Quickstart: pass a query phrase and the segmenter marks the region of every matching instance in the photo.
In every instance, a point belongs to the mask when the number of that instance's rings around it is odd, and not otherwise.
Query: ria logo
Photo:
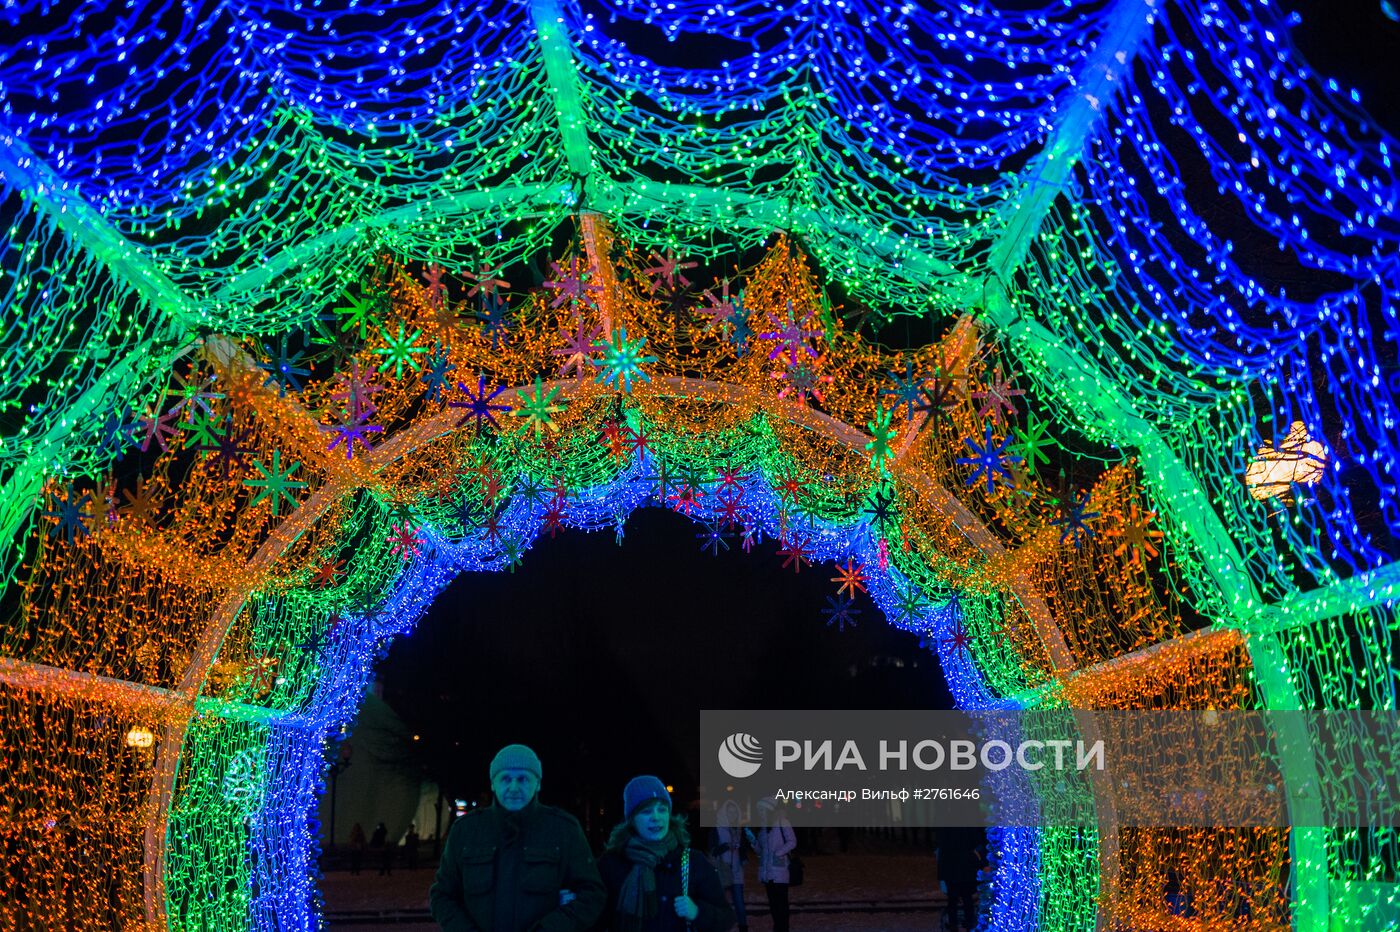
[[[718,751],[718,757],[721,768],[731,777],[741,779],[754,775],[760,768],[763,756],[762,745],[754,736],[744,733],[734,733],[723,741]]]

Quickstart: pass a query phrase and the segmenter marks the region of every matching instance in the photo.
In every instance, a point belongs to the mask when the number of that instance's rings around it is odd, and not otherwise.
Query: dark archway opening
[[[636,773],[657,773],[674,785],[677,808],[696,803],[699,768],[699,712],[706,708],[953,708],[953,701],[936,659],[915,636],[892,627],[868,597],[860,593],[854,627],[827,624],[834,569],[817,563],[794,573],[770,540],[745,553],[736,537],[714,554],[701,549],[705,528],[679,514],[651,507],[632,514],[619,545],[611,533],[568,532],[538,541],[514,573],[462,575],[440,596],[412,634],[396,642],[378,667],[385,700],[418,737],[411,752],[447,797],[489,803],[488,764],[495,749],[514,740],[529,743],[541,754],[546,772],[541,798],[578,814],[595,844],[619,817],[621,788]]]

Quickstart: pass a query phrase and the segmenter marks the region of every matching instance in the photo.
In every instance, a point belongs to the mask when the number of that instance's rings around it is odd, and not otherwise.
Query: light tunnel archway
[[[144,672],[122,678],[11,660],[4,670],[9,687],[101,706],[115,702],[136,718],[126,735],[154,728],[153,746],[115,750],[145,788],[140,846],[127,848],[114,907],[125,921],[175,927],[314,924],[313,839],[304,822],[314,809],[324,738],[350,719],[378,640],[404,631],[453,574],[510,565],[547,528],[620,521],[650,495],[698,518],[783,538],[795,558],[853,561],[893,622],[931,635],[961,706],[1140,704],[1163,670],[1199,669],[1197,692],[1219,703],[1243,702],[1247,654],[1233,631],[1185,635],[1144,575],[1158,539],[1128,464],[1103,474],[1087,500],[1110,517],[1102,534],[1035,503],[1033,473],[1002,484],[1012,459],[964,457],[989,404],[1014,409],[1012,389],[969,318],[924,353],[943,385],[943,399],[898,423],[877,387],[851,374],[882,370],[881,351],[846,337],[833,317],[820,332],[805,323],[829,312],[803,258],[782,243],[745,280],[745,318],[683,345],[668,335],[663,304],[635,273],[620,281],[599,219],[584,217],[579,254],[561,261],[548,291],[534,295],[509,338],[445,318],[433,291],[396,272],[364,342],[325,379],[298,370],[285,345],[261,363],[224,338],[208,338],[202,351],[218,377],[182,376],[189,427],[157,457],[170,503],[153,508],[139,486],[126,505],[88,512],[73,487],[53,490],[50,527],[36,530],[40,567],[27,594],[36,606],[86,599],[125,620],[163,616],[162,644],[112,644],[107,662]],[[1104,922],[1118,904],[1137,912],[1153,908],[1151,870],[1153,833],[1120,836],[1111,806],[1100,804],[1098,832],[1003,832],[991,920],[1000,928]],[[1108,560],[1137,585],[1093,584],[1116,632],[1141,648],[1121,653],[1094,642],[1109,619],[1073,618],[1082,575],[1058,576],[1056,567],[1077,562],[1095,570]],[[114,566],[148,566],[158,581],[96,594],[82,580]],[[1276,874],[1288,856],[1282,832],[1253,853],[1260,874]],[[726,380],[685,375],[697,346],[723,360]],[[543,359],[574,373],[569,379],[502,382],[511,373],[537,371]],[[816,363],[801,386],[772,384],[808,357]],[[1010,440],[1013,426],[985,427],[983,455]],[[1119,890],[1124,839],[1140,888]],[[344,329],[361,327],[367,299],[350,297]],[[382,441],[357,433],[372,413],[390,435]],[[194,535],[209,559],[188,560],[177,542]],[[948,648],[950,625],[966,625],[968,647]],[[160,520],[165,513],[197,516],[199,529]],[[749,325],[748,347],[735,342],[736,323]],[[765,358],[763,340],[793,360]],[[578,358],[580,334],[598,358]],[[961,481],[957,495],[939,478]]]
[[[462,547],[429,525],[415,528],[428,559],[408,561],[379,604],[367,616],[345,619],[349,668],[316,692],[326,707],[299,714],[258,716],[270,731],[261,753],[191,750],[188,735],[181,755],[208,754],[225,796],[251,809],[280,815],[263,827],[269,836],[248,844],[271,855],[272,866],[257,869],[264,882],[278,876],[299,879],[252,898],[247,905],[255,919],[285,921],[316,901],[307,888],[309,840],[284,816],[316,805],[307,788],[316,786],[323,759],[315,745],[293,753],[318,718],[321,732],[332,730],[351,716],[374,651],[384,638],[408,633],[435,596],[462,571],[503,571],[526,555],[531,539],[561,528],[593,530],[624,521],[635,508],[665,504],[665,463],[679,476],[706,475],[709,457],[673,453],[664,457],[646,453],[620,461],[616,477],[607,486],[570,490],[567,516],[551,518],[552,505],[519,497],[504,520],[525,534],[523,540],[492,543],[488,536]],[[926,602],[918,582],[903,575],[890,555],[888,538],[874,528],[867,514],[855,511],[845,525],[820,522],[784,528],[794,492],[775,487],[756,461],[730,457],[728,449],[723,461],[739,475],[720,473],[710,494],[679,479],[669,505],[702,525],[724,526],[726,509],[736,496],[742,500],[746,539],[787,538],[798,545],[791,559],[856,565],[859,577],[892,623],[927,634],[950,676],[960,708],[982,708],[998,701],[964,650],[956,645],[955,631],[965,626],[969,636],[989,637],[1001,618],[996,601],[981,605],[979,597],[948,592],[944,606]],[[910,494],[924,495],[950,509],[955,532],[988,546],[987,559],[998,557],[1003,549],[982,523],[944,489],[922,476],[910,476]],[[866,435],[810,409],[794,406],[786,412],[795,426],[846,447],[849,455],[863,460]],[[1037,860],[1012,853],[1033,840],[1035,832],[1009,832],[1002,858],[1002,885],[1015,893],[1015,905],[1038,880],[1031,871]],[[733,385],[669,378],[663,389],[669,399],[732,405],[738,392]],[[328,496],[310,498],[268,541],[275,548],[302,536],[335,502]],[[1042,613],[1035,637],[1047,632],[1046,652],[1067,650],[1041,598],[1026,591],[1024,599]],[[244,760],[283,760],[282,768],[264,775],[260,800],[234,785],[257,774]],[[414,448],[388,444],[368,457],[374,471],[413,459]],[[426,430],[424,445],[449,435],[456,414],[449,411]],[[568,403],[577,381],[541,386]],[[585,444],[596,440],[599,425],[587,422],[580,436]],[[342,501],[365,491],[349,483],[336,489]],[[1101,831],[1114,828],[1111,805],[1100,818]],[[176,926],[205,920],[198,910],[175,921]],[[238,619],[222,611],[210,630]],[[208,704],[204,713],[219,720],[219,706]],[[165,839],[170,846],[180,832],[172,826]],[[1102,843],[1097,851],[1100,870],[1106,860]],[[1101,882],[1080,872],[1079,883]],[[211,808],[201,805],[190,810],[208,815]],[[238,711],[227,707],[224,713],[238,721]],[[203,887],[184,878],[183,889]],[[698,492],[693,506],[686,496]]]
[[[1001,607],[1003,628],[968,654],[993,699],[1112,708],[1396,709],[1397,386],[1390,333],[1397,303],[1394,136],[1296,53],[1287,10],[1260,0],[1122,0],[1052,4],[741,4],[603,2],[611,16],[702,42],[722,34],[750,47],[718,68],[647,60],[576,2],[407,3],[367,29],[357,4],[322,3],[315,15],[265,0],[201,8],[173,28],[138,2],[119,28],[36,4],[6,4],[0,19],[20,40],[1,48],[0,245],[0,570],[8,624],[0,645],[1,859],[32,870],[0,874],[10,925],[167,927],[188,911],[226,903],[231,924],[259,925],[243,883],[250,863],[298,865],[304,839],[276,805],[259,809],[265,850],[235,845],[261,781],[249,728],[310,735],[319,727],[309,662],[334,617],[361,618],[391,577],[323,562],[336,540],[371,540],[387,568],[388,514],[447,524],[431,469],[371,468],[369,453],[421,428],[427,369],[459,403],[472,387],[531,386],[570,362],[595,369],[552,330],[577,299],[594,306],[614,364],[645,334],[651,379],[616,392],[644,425],[667,423],[662,380],[698,378],[738,397],[673,405],[678,437],[720,436],[759,415],[808,480],[857,476],[829,433],[791,427],[791,400],[813,398],[849,431],[863,431],[901,490],[891,562],[925,589]],[[1222,871],[1251,878],[1257,917],[1280,904],[1296,929],[1393,924],[1400,910],[1395,836],[1317,827],[1316,761],[1306,736],[1296,735],[1285,778],[1293,830],[1179,837],[1126,830],[1087,839],[1013,836],[1026,885],[1003,873],[991,922],[998,930],[1165,924],[1158,880],[1179,862],[1198,890],[1215,890]],[[715,232],[748,248],[785,229],[866,306],[924,322],[973,314],[996,354],[960,373],[951,344],[895,355],[861,343],[814,287],[789,289],[805,346],[771,369],[738,349],[791,326],[779,288],[749,288],[746,311],[715,281],[699,307],[649,308],[636,282],[671,276],[688,255],[715,257]],[[483,278],[542,249],[558,225],[583,212],[581,253],[602,256],[588,213],[605,214],[641,252],[615,255],[633,285],[580,289],[567,257],[548,297],[505,310]],[[396,309],[353,284],[383,250],[430,276],[426,295],[395,283]],[[1039,471],[1046,435],[1112,447],[1063,489]],[[352,361],[394,375],[368,402],[386,416],[355,418]],[[302,910],[295,872],[256,887],[261,909]],[[959,504],[980,520],[1002,553],[971,543],[951,518]],[[453,435],[425,436],[413,449],[452,463]],[[578,396],[558,421],[567,436],[598,403]],[[1200,924],[1235,918],[1224,901],[1204,895]],[[1359,41],[1393,28],[1374,4]],[[228,833],[189,822],[201,811],[226,813]],[[821,518],[848,514],[839,497],[818,499]],[[345,476],[358,495],[319,497]],[[881,470],[859,462],[861,489]],[[206,880],[183,886],[196,860]]]

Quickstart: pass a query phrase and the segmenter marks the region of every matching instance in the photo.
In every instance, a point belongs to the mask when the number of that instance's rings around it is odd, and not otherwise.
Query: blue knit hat
[[[490,766],[490,779],[494,782],[499,772],[508,769],[521,769],[531,772],[538,780],[542,780],[542,768],[540,760],[532,749],[522,744],[511,744],[501,749],[493,759]]]
[[[655,800],[664,800],[668,808],[672,807],[671,797],[664,783],[656,776],[644,775],[633,778],[624,789],[624,804],[625,818],[630,820],[639,808]]]

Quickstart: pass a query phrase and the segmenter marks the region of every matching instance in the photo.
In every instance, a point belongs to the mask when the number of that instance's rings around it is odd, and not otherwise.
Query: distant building
[[[340,772],[332,795],[330,780],[319,807],[323,846],[347,844],[353,826],[358,822],[369,837],[378,822],[385,822],[391,842],[397,844],[406,834],[410,823],[416,823],[423,842],[430,844],[439,824],[445,832],[450,811],[445,800],[440,816],[436,807],[440,797],[438,785],[422,777],[410,756],[414,737],[410,730],[383,699],[378,681],[365,694],[346,739],[351,748],[350,765]],[[333,794],[336,809],[333,821],[331,811]],[[330,838],[333,823],[335,838]]]

